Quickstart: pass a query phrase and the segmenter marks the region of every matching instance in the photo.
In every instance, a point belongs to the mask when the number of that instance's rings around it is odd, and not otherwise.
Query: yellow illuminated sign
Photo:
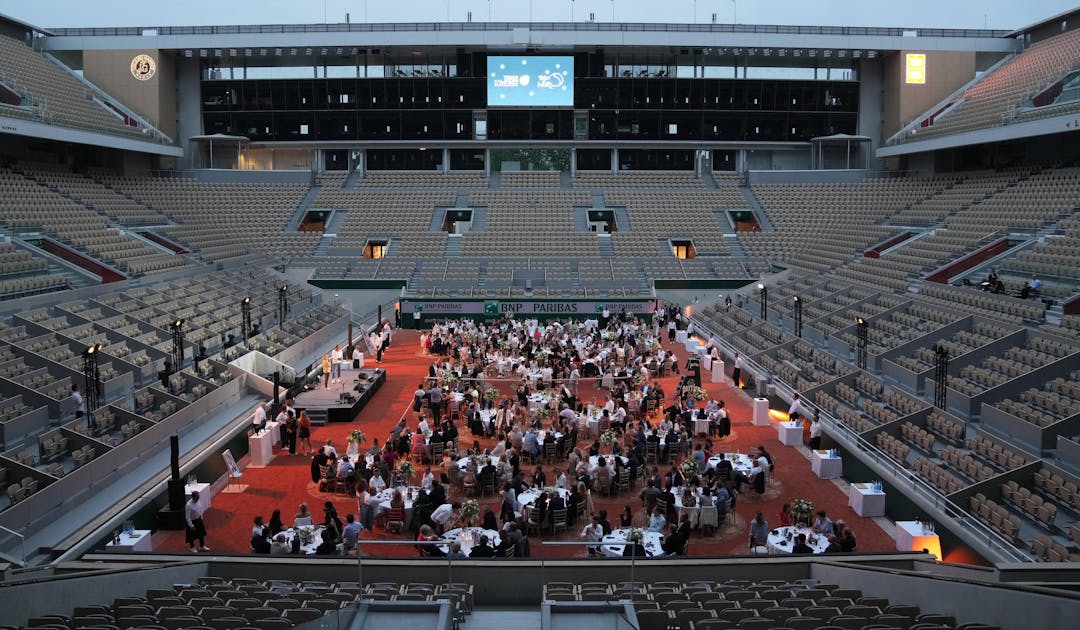
[[[906,84],[925,84],[926,80],[926,55],[921,53],[917,54],[906,54]]]

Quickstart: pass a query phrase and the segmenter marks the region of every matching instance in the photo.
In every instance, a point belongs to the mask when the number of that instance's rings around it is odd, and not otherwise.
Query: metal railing
[[[505,31],[524,28],[536,31],[726,33],[901,37],[909,36],[926,37],[1004,38],[1011,31],[995,29],[943,29],[880,27],[785,25],[599,22],[433,22],[400,23],[340,23],[187,26],[107,27],[101,28],[58,28],[50,30],[53,36],[153,36],[306,33],[401,32],[436,31],[450,32],[473,31]]]
[[[946,527],[966,530],[990,549],[1015,562],[1033,562],[1032,558],[999,533],[969,514],[960,506],[950,500],[927,482],[899,464],[871,442],[861,437],[857,432],[823,409],[813,405],[815,409],[820,409],[821,422],[834,437],[838,436],[851,445],[853,454],[863,453],[862,462],[874,468],[880,468],[893,477],[893,485],[903,490],[909,498],[916,497],[929,504],[944,515],[943,523]],[[709,325],[693,316],[691,320],[698,333],[712,338],[714,342],[730,355],[741,351],[747,366],[746,372],[765,379],[781,397],[790,400],[797,391],[794,387],[745,355],[743,351],[735,347]]]
[[[18,558],[12,558],[6,553],[0,553],[0,557],[4,557],[17,564],[21,567],[27,567],[28,561],[25,546],[25,542],[26,536],[6,527],[0,526],[0,548],[11,549],[17,550],[18,554]],[[13,537],[17,538],[19,542],[15,545],[9,545],[7,540]]]

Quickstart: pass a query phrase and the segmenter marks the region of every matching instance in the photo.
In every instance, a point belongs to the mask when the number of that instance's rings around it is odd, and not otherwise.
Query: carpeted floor
[[[734,516],[715,536],[692,535],[689,548],[690,555],[719,555],[747,553],[748,523],[759,509],[774,524],[782,504],[797,498],[808,498],[833,519],[843,519],[856,533],[859,551],[894,551],[894,539],[871,519],[857,516],[847,505],[847,497],[833,482],[822,480],[813,475],[803,446],[800,451],[780,444],[774,427],[752,427],[749,395],[728,385],[704,382],[709,394],[725,401],[733,419],[732,435],[716,446],[717,450],[747,452],[761,443],[774,457],[776,469],[765,494],[757,498],[752,492],[739,495]],[[300,503],[306,502],[319,519],[324,501],[332,501],[343,520],[347,513],[356,513],[357,503],[353,497],[320,492],[310,477],[310,458],[286,453],[277,454],[266,468],[245,468],[243,480],[248,489],[239,494],[218,493],[204,518],[208,529],[207,545],[216,553],[248,553],[253,517],[261,514],[267,521],[274,509],[280,509],[286,524],[291,523]],[[416,331],[396,331],[392,348],[385,354],[382,366],[387,370],[387,382],[352,423],[335,423],[313,428],[312,443],[317,447],[330,438],[343,451],[347,432],[357,427],[381,442],[404,413],[414,418],[409,406],[418,382],[426,375],[430,359],[419,354]],[[644,524],[638,485],[627,494],[610,498],[594,494],[595,510],[606,509],[613,523],[628,504],[635,513],[635,526]],[[547,536],[532,541],[532,555],[548,557],[585,556],[584,549],[570,546],[545,547],[537,542],[555,540],[576,540],[578,531],[574,530],[554,538]],[[182,530],[155,532],[152,543],[156,551],[186,551]],[[367,547],[364,554],[384,556],[415,556],[411,545]],[[373,532],[364,532],[363,539],[409,539],[377,529]],[[661,380],[667,393],[677,388],[677,375]],[[489,504],[498,513],[498,498],[486,497],[480,501],[481,508]],[[673,345],[668,348],[685,359],[685,348]],[[481,440],[482,446],[492,446],[493,440]],[[588,397],[588,390],[583,384],[581,396]],[[462,431],[463,438],[472,439],[467,430]]]

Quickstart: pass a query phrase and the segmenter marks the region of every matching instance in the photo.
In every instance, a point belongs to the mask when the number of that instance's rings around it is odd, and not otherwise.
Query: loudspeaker
[[[168,487],[169,511],[183,513],[186,500],[185,484],[183,480],[179,479],[170,479],[168,482]]]
[[[179,437],[177,433],[170,436],[170,450],[171,480],[180,480],[179,455]]]

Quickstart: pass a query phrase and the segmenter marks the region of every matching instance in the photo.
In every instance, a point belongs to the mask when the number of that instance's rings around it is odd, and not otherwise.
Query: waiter
[[[200,496],[198,491],[193,491],[190,496],[189,500],[185,506],[185,526],[186,540],[192,553],[196,553],[200,550],[205,552],[210,550],[205,544],[205,539],[206,531],[203,516],[203,511],[199,504],[199,500]],[[199,544],[198,550],[196,547],[196,540]]]

